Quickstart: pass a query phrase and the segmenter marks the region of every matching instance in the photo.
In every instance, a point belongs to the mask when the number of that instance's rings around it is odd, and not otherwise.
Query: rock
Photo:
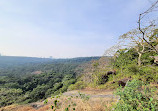
[[[125,78],[118,81],[119,86],[125,87],[128,80],[130,80],[130,78]]]
[[[158,56],[149,56],[150,58],[154,58],[154,63],[158,64]]]
[[[33,104],[31,105],[33,108],[37,108],[37,104]]]
[[[123,86],[123,88],[126,84],[126,83],[122,81],[118,81],[119,86]]]
[[[158,63],[158,56],[154,56],[154,60],[155,58],[154,63]]]
[[[113,71],[109,71],[107,72],[107,76],[112,74],[116,75],[116,71],[114,69]]]

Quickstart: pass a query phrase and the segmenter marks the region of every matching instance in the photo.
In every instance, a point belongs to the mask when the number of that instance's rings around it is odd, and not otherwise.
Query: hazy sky
[[[137,27],[138,14],[147,9],[151,4],[148,0],[0,0],[0,52],[4,55],[22,56],[47,57],[52,56],[56,58],[63,58],[85,56],[99,56],[103,55],[104,51],[108,48],[116,43],[120,35],[136,27]]]

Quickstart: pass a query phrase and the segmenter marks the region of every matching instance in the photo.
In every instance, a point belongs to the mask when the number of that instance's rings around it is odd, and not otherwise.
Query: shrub
[[[98,85],[105,84],[108,80],[109,78],[106,74],[102,73],[104,74],[100,73],[96,74],[98,75],[94,75],[96,76],[94,82],[97,86]]]
[[[82,89],[86,87],[86,85],[83,81],[79,81],[74,84],[70,85],[68,89],[71,90]]]
[[[134,80],[130,82],[129,82],[127,86],[126,86],[123,91],[122,88],[119,88],[115,94],[120,96],[120,99],[118,103],[114,106],[114,110],[117,111],[157,111],[158,109],[158,100],[155,99],[154,90],[147,85],[144,85],[142,81]]]
[[[139,67],[135,64],[131,64],[128,66],[128,70],[134,74],[137,74],[139,71]]]

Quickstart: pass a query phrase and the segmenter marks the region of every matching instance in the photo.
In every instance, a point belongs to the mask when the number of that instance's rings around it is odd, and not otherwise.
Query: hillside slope
[[[103,90],[89,89],[85,89],[83,90],[79,90],[71,91],[61,94],[63,95],[52,97],[54,98],[47,98],[48,102],[46,104],[46,100],[41,102],[37,102],[26,105],[13,105],[2,108],[0,110],[7,111],[47,111],[52,111],[51,106],[53,105],[55,110],[58,111],[64,111],[67,107],[70,111],[73,110],[75,108],[76,111],[103,111],[106,109],[105,105],[108,107],[110,107],[112,102],[114,102],[116,101],[118,97],[114,96],[112,90]],[[54,103],[55,99],[56,100],[60,102],[57,102],[57,106],[55,108]]]

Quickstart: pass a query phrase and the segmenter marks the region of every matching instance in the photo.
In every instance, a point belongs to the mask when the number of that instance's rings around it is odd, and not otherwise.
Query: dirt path
[[[119,98],[115,96],[114,95],[112,90],[102,90],[90,89],[86,89],[84,90],[79,90],[69,91],[64,93],[58,98],[47,98],[48,101],[47,104],[44,104],[44,101],[41,101],[33,103],[26,105],[12,106],[6,107],[4,111],[52,111],[51,107],[50,106],[54,104],[54,100],[58,100],[61,102],[59,102],[61,109],[55,110],[58,111],[64,111],[65,106],[66,106],[72,103],[72,102],[77,104],[77,106],[75,106],[76,110],[79,111],[104,111],[105,107],[105,105],[111,105],[111,102],[114,102]],[[87,101],[83,101],[84,97],[85,98],[88,97],[88,99]],[[71,100],[67,99],[70,98],[71,98]],[[1,109],[0,111],[2,111]],[[96,110],[95,109],[96,107]]]
[[[80,98],[80,100],[82,99],[81,95],[85,97],[88,97],[90,102],[93,103],[91,102],[102,101],[106,102],[113,101],[114,101],[118,99],[119,98],[114,95],[112,90],[98,90],[90,89],[92,90],[86,89],[84,90],[75,90],[66,92],[61,95],[61,98],[77,97],[78,97],[78,101]],[[39,109],[45,106],[44,101],[40,102],[31,103],[31,106],[35,108],[35,109]],[[48,98],[48,103],[46,104],[53,104],[54,102],[55,97],[54,99],[50,98]]]
[[[69,91],[62,94],[65,96],[74,96],[72,97],[80,96],[80,93],[86,95],[84,96],[89,96],[91,98],[117,98],[113,93],[113,91],[105,90],[100,91],[102,90],[76,90],[74,91]]]

